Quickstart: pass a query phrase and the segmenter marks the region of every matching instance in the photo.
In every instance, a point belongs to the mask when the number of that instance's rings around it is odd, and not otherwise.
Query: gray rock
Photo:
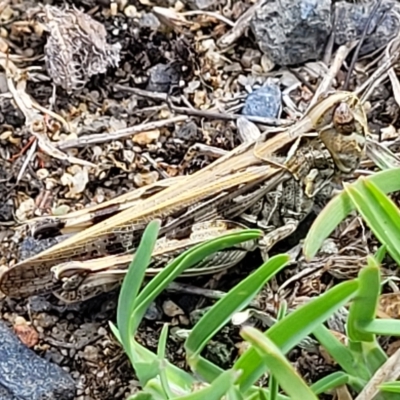
[[[334,4],[333,8],[334,20],[334,25],[333,30],[335,34],[335,44],[342,45],[353,40],[360,39],[375,6],[378,1],[371,1],[363,3],[348,3],[345,1],[341,1]],[[385,46],[399,33],[400,25],[400,17],[399,19],[400,5],[398,2],[391,0],[382,1],[382,3],[373,15],[360,50],[360,55],[368,54]]]
[[[188,8],[196,10],[196,9],[200,10],[204,10],[209,9],[216,6],[219,2],[220,1],[212,0],[183,0],[183,2]]]
[[[257,10],[251,21],[250,25],[260,47],[274,63],[283,66],[303,63],[310,60],[316,60],[321,58],[325,43],[332,29],[331,14],[331,0],[272,0],[267,2]]]
[[[14,207],[11,199],[10,201],[4,202],[1,204],[0,205],[0,221],[12,221],[14,217],[13,213],[14,209]]]
[[[172,85],[178,85],[179,81],[179,75],[176,69],[172,66],[160,63],[154,66],[150,70],[150,75],[147,87],[146,89],[150,91],[167,93]]]
[[[163,315],[161,311],[153,301],[149,306],[145,313],[144,318],[150,321],[162,320]]]
[[[18,400],[18,398],[17,398],[5,388],[4,387],[0,385],[0,399],[3,400]]]
[[[245,104],[242,110],[242,114],[245,115],[263,117],[276,118],[279,114],[282,107],[282,99],[281,92],[278,85],[273,84],[269,84],[265,86],[250,93],[246,99]]]
[[[33,351],[26,347],[4,323],[0,321],[0,387],[2,387],[19,400],[45,400],[49,399],[66,400],[73,399],[75,395],[75,384],[71,377],[60,367],[47,361],[36,355]]]
[[[161,24],[159,20],[154,14],[150,13],[144,13],[139,20],[140,27],[145,28],[149,28],[155,30],[157,30],[160,26]]]

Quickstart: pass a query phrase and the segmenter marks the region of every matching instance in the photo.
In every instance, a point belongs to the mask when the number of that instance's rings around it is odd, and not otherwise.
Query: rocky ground
[[[136,188],[170,177],[192,173],[209,164],[216,158],[208,153],[184,163],[188,148],[198,143],[230,151],[241,142],[236,122],[239,113],[262,118],[260,128],[300,119],[328,70],[322,60],[329,64],[334,57],[325,48],[325,40],[334,29],[341,33],[333,44],[335,48],[361,36],[369,15],[375,11],[375,29],[365,40],[347,89],[354,90],[368,80],[377,67],[373,62],[399,27],[400,23],[391,13],[392,1],[383,2],[383,9],[373,10],[374,5],[342,4],[336,6],[342,22],[347,18],[346,26],[338,29],[332,22],[331,1],[321,1],[318,10],[318,41],[310,37],[291,46],[279,34],[268,41],[261,26],[270,12],[262,9],[250,24],[244,20],[245,29],[240,30],[235,22],[254,5],[249,1],[124,1],[92,0],[43,2],[52,6],[50,15],[39,8],[35,0],[0,0],[0,199],[0,266],[8,269],[32,250],[23,240],[28,232],[24,222],[34,217],[50,214],[58,215],[100,203]],[[49,294],[18,301],[7,298],[0,299],[0,319],[29,347],[43,359],[58,365],[72,377],[76,390],[76,399],[123,399],[135,391],[137,383],[127,359],[109,330],[108,321],[114,321],[118,292],[114,291],[82,303],[67,306]],[[306,265],[299,252],[296,262],[263,291],[258,300],[263,310],[274,314],[282,297],[295,306],[303,298],[317,295],[338,281],[355,276],[368,253],[376,244],[358,219],[351,219],[342,225],[313,262]],[[140,342],[154,351],[163,321],[169,321],[173,327],[190,327],[197,311],[213,303],[203,297],[179,293],[167,293],[162,295],[140,330]],[[387,79],[369,97],[368,115],[372,136],[396,148],[399,108],[391,81]],[[204,288],[228,290],[262,261],[258,254],[250,254],[240,266],[220,275],[182,281]],[[208,350],[208,357],[222,366],[229,366],[240,350],[240,338],[236,329],[220,333]],[[313,380],[335,367],[318,355],[297,348],[290,356],[307,379]],[[54,37],[54,26],[62,26],[70,40],[67,46],[92,44],[91,51],[80,58],[77,67]],[[172,336],[167,354],[175,364],[185,367],[182,339]],[[71,25],[61,9],[73,4],[100,23],[96,26],[83,17]],[[298,232],[273,251],[294,250],[315,216],[311,215]],[[350,56],[339,69],[332,83],[334,89],[343,88],[349,68]],[[296,26],[290,16],[281,14],[282,20],[271,24]],[[301,26],[292,32],[292,42],[307,28]],[[298,273],[307,267],[311,272],[299,278]],[[394,276],[397,272],[387,265],[387,273]],[[0,387],[5,385],[0,364]],[[8,392],[3,399],[13,398]],[[233,31],[238,40],[231,40]],[[356,29],[346,29],[356,23]]]

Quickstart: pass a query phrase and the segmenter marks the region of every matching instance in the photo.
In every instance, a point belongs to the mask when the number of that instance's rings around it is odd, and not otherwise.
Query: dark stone
[[[258,9],[251,21],[251,27],[260,47],[274,63],[283,66],[303,63],[310,60],[317,60],[321,58],[324,47],[332,28],[331,17],[331,0],[271,0]]]
[[[335,41],[336,45],[342,45],[353,40],[360,39],[376,4],[376,1],[372,1],[363,3],[349,3],[342,1],[334,4],[333,8]],[[384,47],[398,34],[400,27],[400,19],[398,15],[400,11],[400,6],[397,1],[387,0],[382,2],[372,17],[360,50],[360,55],[364,55]]]
[[[15,126],[23,126],[24,122],[25,122],[25,118],[22,112],[17,108],[12,103],[11,99],[5,98],[0,98],[0,124],[5,124]]]
[[[18,400],[18,398],[16,397],[5,388],[4,387],[0,385],[0,399],[3,400]]]
[[[12,201],[8,201],[0,205],[0,221],[5,222],[14,220],[13,219],[13,215],[14,207]]]
[[[162,312],[153,301],[149,306],[145,313],[144,318],[150,321],[154,321],[161,320],[163,316],[163,314]]]
[[[278,85],[273,84],[269,84],[265,86],[250,93],[246,99],[245,104],[242,110],[242,114],[245,115],[263,117],[276,118],[279,114],[282,107],[282,99],[281,92]]]
[[[154,66],[150,69],[150,74],[148,83],[146,89],[150,91],[168,93],[171,87],[179,84],[180,77],[178,72],[173,66],[160,63]]]
[[[14,395],[17,400],[66,400],[73,399],[75,395],[75,384],[71,377],[60,367],[47,361],[36,355],[33,351],[26,347],[4,323],[0,321],[0,385]]]
[[[195,141],[197,138],[197,126],[193,121],[189,121],[189,122],[182,125],[179,129],[176,134],[177,138],[189,141]]]

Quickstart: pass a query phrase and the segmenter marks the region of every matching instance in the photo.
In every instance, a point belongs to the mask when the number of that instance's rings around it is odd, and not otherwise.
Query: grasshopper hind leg
[[[262,206],[257,219],[257,226],[263,230],[265,234],[258,243],[263,260],[268,260],[268,253],[274,245],[291,235],[297,228],[300,223],[312,210],[314,203],[313,198],[308,197],[304,192],[302,184],[293,178],[277,187],[275,191],[269,193],[264,197]],[[260,209],[258,204],[258,211]]]

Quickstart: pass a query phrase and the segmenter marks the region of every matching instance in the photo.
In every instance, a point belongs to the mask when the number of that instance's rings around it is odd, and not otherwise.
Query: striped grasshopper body
[[[127,268],[134,257],[130,252],[120,255],[112,255],[85,261],[70,261],[51,268],[55,278],[62,283],[61,288],[52,292],[59,298],[67,303],[73,303],[79,301],[86,300],[104,292],[112,290],[120,285],[126,273]],[[213,220],[196,223],[192,226],[179,230],[175,234],[161,237],[156,243],[150,267],[146,271],[146,276],[154,276],[172,259],[176,257],[186,250],[195,245],[214,238],[246,228],[246,226],[237,222],[220,220]],[[220,251],[208,257],[194,267],[183,272],[186,277],[220,272],[242,261],[248,252],[254,250],[257,245],[253,240],[237,246]]]
[[[68,218],[57,221],[61,232],[75,229],[73,225],[86,228],[58,244],[34,256],[22,261],[2,274],[0,281],[0,289],[11,297],[24,297],[39,293],[60,290],[60,278],[68,280],[72,290],[79,290],[79,283],[90,281],[92,287],[96,286],[95,274],[100,271],[93,266],[76,268],[76,263],[91,259],[98,266],[102,256],[114,257],[113,264],[123,265],[114,258],[121,254],[128,259],[127,253],[133,252],[147,223],[156,218],[162,221],[160,235],[166,237],[191,227],[197,222],[236,218],[243,215],[246,222],[246,210],[253,212],[259,203],[274,194],[276,202],[267,201],[271,216],[277,216],[288,203],[286,197],[305,205],[298,216],[284,216],[278,224],[272,224],[275,229],[267,233],[263,246],[268,250],[275,241],[287,236],[310,209],[313,197],[334,178],[352,172],[358,165],[363,154],[367,129],[366,118],[359,101],[352,93],[338,92],[322,100],[298,123],[268,139],[262,137],[257,141],[243,144],[198,172],[167,183],[165,188],[161,188],[162,184],[149,189],[146,199],[132,193],[130,199],[125,201],[125,209],[115,214],[115,207],[100,205],[91,210],[93,216],[101,217],[100,222],[91,225],[90,213],[81,211],[78,219]],[[212,273],[215,269],[208,267],[200,273]],[[71,283],[75,274],[77,285]],[[107,258],[102,268],[107,265]]]

